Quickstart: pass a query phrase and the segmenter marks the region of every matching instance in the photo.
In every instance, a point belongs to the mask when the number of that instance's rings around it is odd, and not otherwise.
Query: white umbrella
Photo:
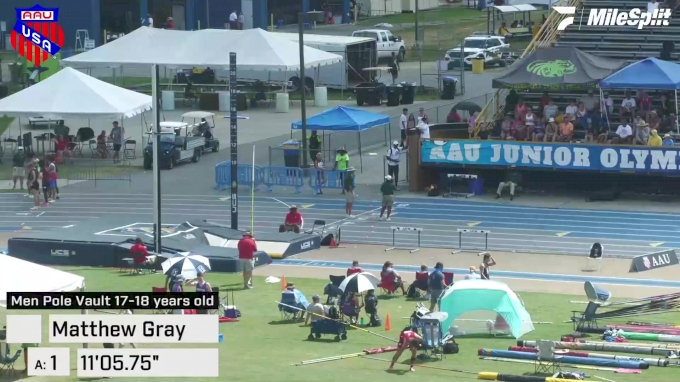
[[[174,276],[181,275],[189,279],[196,278],[198,273],[205,273],[211,270],[209,259],[203,256],[192,254],[189,252],[184,252],[168,259],[161,264],[164,274]]]
[[[340,285],[339,289],[346,293],[349,292],[357,293],[361,293],[369,290],[376,289],[380,281],[377,277],[372,274],[368,272],[359,272],[346,277]]]

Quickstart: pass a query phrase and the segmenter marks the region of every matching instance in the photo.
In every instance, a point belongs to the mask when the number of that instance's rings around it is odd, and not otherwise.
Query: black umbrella
[[[454,106],[452,110],[466,111],[472,114],[476,112],[481,112],[482,108],[482,107],[477,104],[473,102],[467,101],[462,101]]]

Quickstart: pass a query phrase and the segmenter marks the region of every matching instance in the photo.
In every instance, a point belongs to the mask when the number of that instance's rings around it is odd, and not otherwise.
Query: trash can
[[[472,73],[475,74],[482,74],[484,71],[484,66],[485,60],[482,58],[473,58],[472,60],[471,58],[472,66]]]
[[[399,106],[402,90],[402,89],[401,85],[396,84],[392,84],[386,87],[388,88],[386,89],[387,93],[387,106]]]
[[[284,163],[286,167],[300,167],[300,141],[289,140],[282,144],[284,159]]]
[[[415,95],[415,91],[416,83],[408,82],[402,82],[400,85],[402,86],[401,95],[401,104],[412,104],[414,103]]]
[[[449,76],[443,76],[442,79],[443,86],[442,87],[441,99],[446,100],[452,100],[455,98],[457,83],[457,78]]]
[[[367,82],[365,83],[361,83],[355,87],[356,98],[358,106],[363,106],[365,103],[372,106],[380,106],[385,90],[385,85],[381,83],[375,82]]]
[[[484,189],[484,179],[480,177],[477,177],[479,178],[470,181],[469,184],[469,193],[473,194],[474,195],[483,195],[485,190]]]

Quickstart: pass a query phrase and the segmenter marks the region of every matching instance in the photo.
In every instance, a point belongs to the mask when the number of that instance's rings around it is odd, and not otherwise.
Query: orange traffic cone
[[[391,329],[390,315],[388,314],[386,315],[385,324],[385,331],[390,331]]]
[[[285,276],[282,276],[281,281],[281,291],[286,290],[287,283],[286,280]]]
[[[336,243],[334,238],[331,238],[330,246],[331,248],[336,247]]]

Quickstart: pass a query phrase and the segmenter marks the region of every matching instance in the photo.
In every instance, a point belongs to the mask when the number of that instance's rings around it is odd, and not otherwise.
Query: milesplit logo
[[[651,13],[644,11],[639,8],[635,8],[628,11],[620,11],[615,8],[594,8],[589,11],[587,23],[590,26],[631,26],[640,29],[647,26],[668,26],[672,15],[672,9],[656,9]],[[576,7],[564,7],[556,6],[552,8],[561,15],[577,15],[577,11]],[[558,30],[564,30],[575,22],[575,17],[566,17],[558,26]],[[580,15],[579,28],[583,23],[585,10],[579,10]]]

